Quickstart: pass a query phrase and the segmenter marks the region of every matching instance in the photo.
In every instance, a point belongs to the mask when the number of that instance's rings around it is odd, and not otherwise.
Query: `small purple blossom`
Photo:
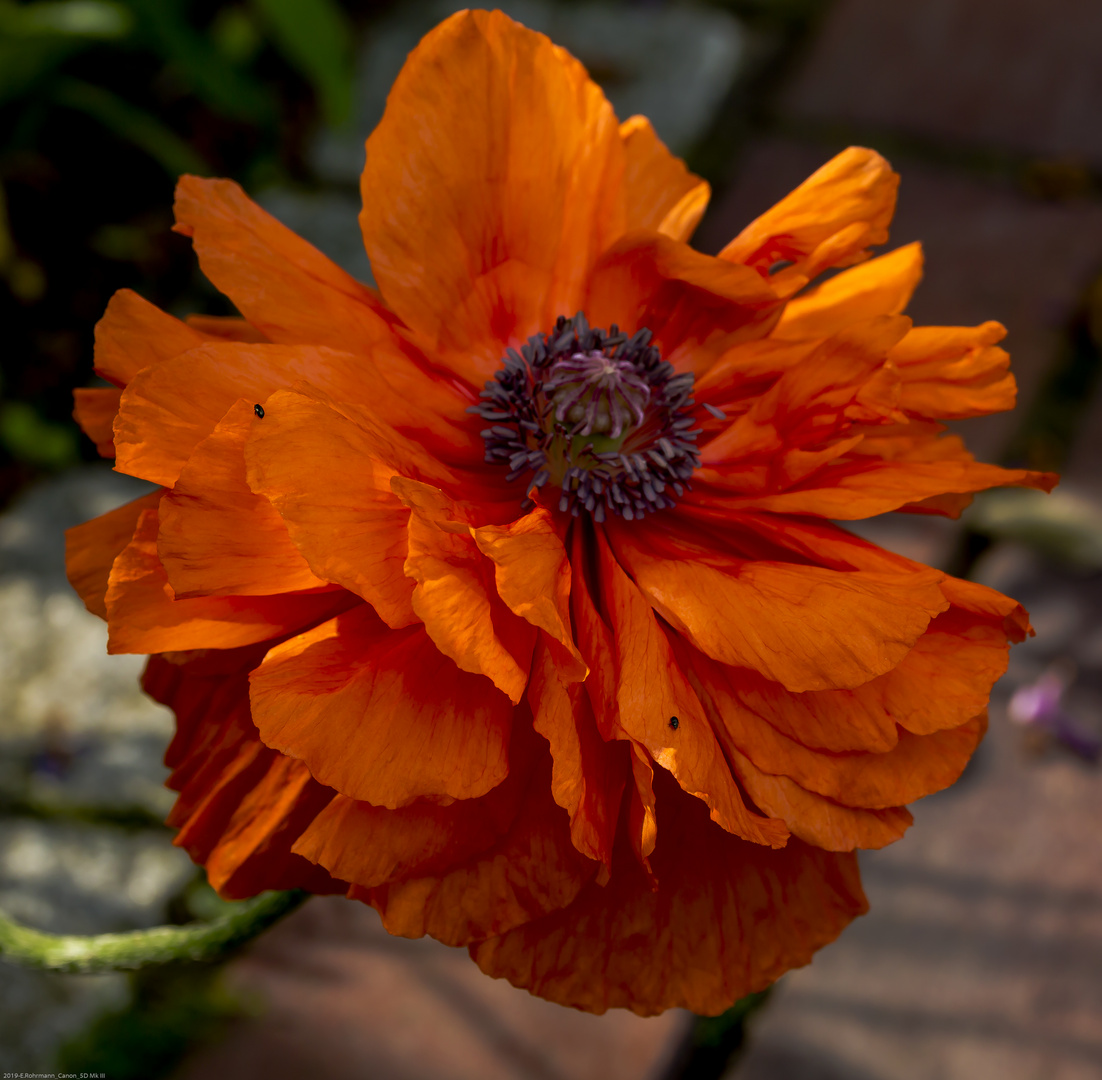
[[[1053,667],[1044,672],[1037,680],[1018,689],[1011,698],[1008,708],[1010,719],[1016,723],[1046,731],[1079,756],[1091,761],[1097,761],[1102,750],[1102,742],[1096,734],[1086,730],[1062,708],[1062,700],[1070,681],[1063,673]]]

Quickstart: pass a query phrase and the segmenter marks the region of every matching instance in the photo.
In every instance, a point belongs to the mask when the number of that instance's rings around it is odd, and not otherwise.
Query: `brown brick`
[[[1072,156],[1102,166],[1102,62],[1102,5],[1095,0],[837,0],[807,60],[784,96],[783,109],[793,116],[899,130],[950,141],[981,143],[1048,157]]]
[[[902,176],[898,209],[889,247],[921,239],[926,253],[926,272],[908,312],[919,323],[969,325],[996,318],[1010,331],[1005,342],[1020,389],[1018,411],[959,425],[974,452],[987,459],[998,457],[1012,433],[1023,404],[1029,402],[1060,346],[1062,331],[1083,290],[1102,263],[1102,204],[1091,201],[1047,203],[1020,194],[1006,186],[912,161],[895,162]],[[830,157],[831,151],[795,141],[769,140],[752,147],[733,186],[726,192],[702,228],[698,245],[713,252]]]
[[[1022,735],[998,708],[992,711],[992,727],[977,759],[958,786],[913,806],[917,823],[903,839],[887,849],[861,856],[871,909],[806,968],[787,974],[752,1030],[750,1051],[728,1080],[1093,1080],[1102,1073],[1102,848],[1098,843],[1098,773],[1066,755],[1028,757]]]

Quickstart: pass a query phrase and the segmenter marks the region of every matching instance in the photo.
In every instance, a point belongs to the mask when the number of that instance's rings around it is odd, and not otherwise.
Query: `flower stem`
[[[29,967],[71,973],[94,973],[135,969],[181,961],[209,962],[219,959],[250,940],[303,903],[310,894],[297,890],[265,893],[242,903],[238,909],[209,922],[180,926],[162,926],[129,932],[94,935],[62,935],[43,932],[20,925],[0,912],[0,958]]]

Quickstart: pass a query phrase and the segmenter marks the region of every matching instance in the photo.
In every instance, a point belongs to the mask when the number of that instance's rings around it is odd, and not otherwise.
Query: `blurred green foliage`
[[[266,37],[315,89],[330,123],[347,116],[352,86],[352,33],[347,16],[334,0],[252,0],[251,8],[224,6],[206,32],[195,25],[190,6],[182,0],[34,0],[22,3],[0,0],[0,102],[36,92],[48,92],[62,64],[78,51],[111,42],[124,49],[148,51],[175,67],[194,93],[214,109],[232,118],[273,124],[278,114],[270,89],[249,71],[249,66]],[[111,109],[92,112],[109,127],[116,128]],[[126,138],[135,127],[132,116],[120,129]],[[159,121],[144,109],[146,130]],[[80,97],[71,91],[65,105]]]
[[[38,473],[96,456],[71,420],[71,388],[91,379],[91,329],[115,289],[130,286],[162,306],[219,312],[222,301],[207,292],[195,272],[187,244],[170,233],[172,188],[180,173],[232,176],[254,190],[266,183],[310,180],[303,147],[315,123],[339,124],[350,115],[357,20],[389,4],[383,0],[309,0],[0,0],[0,321],[6,327],[0,369],[6,396],[0,404],[0,505]]]
[[[74,464],[79,460],[77,432],[71,427],[43,420],[31,404],[20,401],[0,402],[0,444],[16,458],[38,466],[54,469]]]
[[[258,1013],[260,1003],[228,989],[224,980],[225,961],[209,963],[180,963],[144,968],[130,975],[130,1000],[123,1008],[106,1013],[61,1046],[55,1063],[59,1072],[79,1073],[100,1072],[115,1080],[153,1080],[171,1075],[181,1060],[198,1046],[220,1039],[235,1020]],[[219,898],[201,870],[168,904],[170,921],[179,925],[214,920],[244,906]]]
[[[125,1010],[108,1013],[62,1047],[57,1059],[58,1072],[74,1075],[98,1073],[116,1080],[151,1080],[169,1075],[192,1048],[222,1037],[232,1021],[255,1010],[225,988],[222,965],[180,965],[144,970],[131,976],[132,1002]]]
[[[253,4],[284,54],[315,87],[327,123],[335,127],[347,121],[351,111],[353,82],[353,44],[352,29],[342,10],[327,0],[305,4],[300,0],[253,0]]]
[[[771,988],[748,995],[717,1016],[696,1016],[677,1056],[666,1074],[672,1080],[718,1080],[727,1075],[744,1048],[747,1038],[747,1025],[753,1015],[766,1004],[772,992]]]

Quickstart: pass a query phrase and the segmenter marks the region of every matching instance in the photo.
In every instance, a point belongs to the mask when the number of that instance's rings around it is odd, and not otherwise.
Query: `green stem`
[[[303,903],[310,894],[295,890],[282,892],[267,892],[243,903],[239,909],[209,922],[182,926],[163,926],[123,933],[83,936],[46,933],[20,925],[0,912],[0,958],[30,967],[69,973],[95,973],[134,969],[180,961],[214,961],[250,940]]]

